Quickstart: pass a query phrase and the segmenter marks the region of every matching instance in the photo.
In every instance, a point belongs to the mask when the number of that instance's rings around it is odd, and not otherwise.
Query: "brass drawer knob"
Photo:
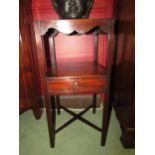
[[[73,83],[74,88],[75,87],[78,87],[79,85],[79,83],[77,81]]]

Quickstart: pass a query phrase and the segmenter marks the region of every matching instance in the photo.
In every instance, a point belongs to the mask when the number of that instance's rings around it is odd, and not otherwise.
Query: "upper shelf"
[[[114,20],[110,19],[72,19],[68,20],[60,20],[42,21],[34,21],[34,24],[37,24],[40,34],[41,35],[45,35],[47,33],[49,29],[55,30],[64,34],[69,35],[67,34],[72,34],[74,32],[81,34],[87,33],[88,32],[96,27],[100,28],[100,30],[104,33],[113,33],[114,29]]]

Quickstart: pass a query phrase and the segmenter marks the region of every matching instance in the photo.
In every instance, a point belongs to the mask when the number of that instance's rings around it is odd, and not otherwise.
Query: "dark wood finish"
[[[135,141],[134,142],[135,132],[135,123],[134,119],[135,114],[134,107],[134,102],[135,76],[135,68],[134,70],[135,64],[135,0],[115,0],[115,16],[117,21],[116,30],[117,35],[116,50],[116,57],[113,80],[113,98],[114,108],[122,130],[121,142],[125,148],[130,148],[134,147]]]
[[[31,51],[31,47],[29,37],[28,23],[26,10],[25,6],[25,2],[24,0],[20,0],[19,5],[20,3],[19,16],[19,28],[20,32],[19,49],[19,112],[21,113],[25,111],[25,110],[32,109],[35,117],[37,119],[39,119],[41,115],[41,111],[40,108],[38,94],[37,96],[36,89],[37,85],[35,81],[35,72],[33,66],[33,59]]]
[[[93,96],[93,112],[95,115],[96,111],[96,106],[97,98],[96,100],[97,96],[95,93]]]
[[[51,147],[54,147],[55,145],[55,135],[56,121],[56,111],[55,113],[56,109],[56,106],[55,97],[53,96],[50,97],[51,101],[51,112],[52,116],[51,114],[52,118],[51,116],[52,123],[52,127],[51,132],[52,130],[51,135],[51,140],[50,138],[51,143]]]
[[[113,90],[113,99],[116,114],[121,126],[122,132],[121,140],[125,147],[129,147],[134,146],[134,103],[133,99],[134,93],[134,4],[134,0],[114,0],[114,11],[115,15],[117,22],[117,50],[114,75],[113,82],[114,85]],[[42,74],[42,70],[40,73],[40,62],[38,66],[38,59],[36,50],[38,50],[35,45],[34,32],[32,21],[32,9],[33,11],[33,18],[38,20],[39,19],[43,20],[57,18],[55,14],[56,14],[51,6],[50,2],[40,1],[39,2],[34,0],[32,5],[32,0],[20,0],[20,24],[23,24],[20,29],[20,31],[22,38],[22,43],[20,40],[20,73],[19,77],[20,87],[20,113],[32,107],[32,101],[29,94],[32,94],[26,90],[31,87],[36,81],[37,85],[37,90],[32,91],[38,93],[36,94],[42,95],[43,85]],[[95,18],[111,17],[112,7],[111,0],[106,1],[101,3],[100,0],[95,0],[94,9],[93,7],[91,17]],[[28,67],[30,58],[27,53],[26,41],[25,40],[31,41],[31,54],[33,55],[33,59],[31,59],[30,67]],[[34,67],[33,73],[37,76],[34,79],[33,84],[30,84],[32,79],[31,69],[29,69]],[[97,42],[98,37],[94,33],[94,43]],[[97,53],[95,51],[94,55],[96,58],[94,58],[94,63],[97,58]],[[54,52],[46,56],[46,58],[50,57],[56,52]],[[94,48],[97,52],[97,44],[94,44]],[[43,28],[43,35],[48,26]],[[46,67],[49,68],[51,59],[49,59],[49,63]],[[59,96],[57,96],[56,100],[57,106]],[[37,113],[36,116],[41,114],[36,109]],[[29,70],[29,76],[27,76],[27,71]],[[68,29],[71,29],[72,25],[69,26]],[[85,29],[83,25],[80,29]],[[49,45],[49,49],[54,46]],[[50,44],[52,44],[52,36],[51,39]],[[22,57],[26,58],[24,62]],[[56,23],[55,29],[58,25]],[[22,32],[26,30],[25,34]],[[67,34],[72,33],[68,31]],[[60,43],[63,40],[59,40]],[[50,51],[54,51],[51,48]],[[46,44],[45,48],[48,47]],[[41,45],[39,48],[42,49]],[[40,44],[42,42],[39,40]],[[39,57],[41,56],[39,53]],[[36,36],[40,37],[39,35]]]
[[[84,110],[78,114],[72,113],[72,114],[74,117],[61,126],[57,129],[56,129],[55,133],[56,131],[56,133],[60,131],[70,124],[76,120],[81,116],[87,112],[92,106],[92,105],[88,107]],[[63,106],[60,107],[68,112],[69,111],[65,109],[68,109]],[[69,112],[70,114],[70,111]]]
[[[56,100],[57,112],[59,116],[61,112],[60,105],[60,97],[58,96],[56,96]]]
[[[105,67],[100,65],[101,64],[95,64],[91,62],[70,62],[66,63],[59,63],[53,68],[52,66],[52,69],[47,70],[46,75],[47,78],[54,77],[59,78],[64,77],[64,78],[69,76],[71,75],[75,77],[76,76],[82,76],[86,74],[88,76],[94,78],[92,77],[100,76],[98,77],[103,76],[104,76],[106,72],[106,68]]]
[[[107,134],[110,120],[111,112],[112,108],[111,101],[111,76],[113,64],[114,58],[115,41],[115,37],[113,33],[110,33],[110,35],[108,37],[107,55],[106,62],[106,68],[108,69],[107,74],[107,79],[106,77],[107,83],[107,91],[105,92],[104,105],[103,111],[102,128],[102,132],[101,145],[105,145],[106,141]]]
[[[29,75],[31,74],[30,69],[29,57],[28,48],[29,50],[28,44],[25,39],[26,39],[26,33],[24,29],[23,30],[24,24],[24,20],[22,18],[24,15],[24,13],[22,9],[23,7],[24,6],[20,5],[20,23],[19,27],[20,29],[19,51],[19,112],[21,113],[26,110],[30,108],[31,107],[31,103],[28,90],[28,78],[26,70],[26,68],[28,72],[29,71]],[[29,80],[31,80],[30,77]],[[24,59],[25,56],[25,61]]]
[[[94,63],[98,63],[98,32],[95,32],[94,37]]]
[[[61,33],[68,35],[74,33],[72,32],[77,32],[79,34],[83,34],[88,32],[94,28],[94,29],[98,27],[100,28],[102,33],[113,33],[114,31],[114,22],[113,20],[105,19],[73,19],[71,20],[60,20],[42,21],[34,21],[34,24],[38,24],[38,30],[40,35],[44,35],[48,32],[50,32],[47,30],[56,30]],[[62,28],[63,26],[63,30]]]
[[[36,56],[35,52],[34,39],[34,35],[32,23],[33,20],[49,20],[58,19],[57,13],[56,12],[51,4],[50,0],[24,0],[24,5],[26,9],[27,14],[26,16],[28,15],[29,24],[28,28],[29,26],[31,45],[33,50],[32,52],[34,56],[34,57]],[[106,0],[102,1],[98,0],[95,0],[94,3],[93,7],[91,11],[90,18],[111,18],[112,16],[112,1],[114,0]],[[35,68],[35,71],[37,76],[36,80],[37,86],[37,93],[39,94],[40,98],[43,98],[42,88],[41,85],[41,81],[40,83],[41,78],[38,70],[36,66]],[[84,38],[80,40],[85,41],[85,44],[77,43],[77,48],[86,48],[85,45],[89,44],[90,40],[89,36],[88,38]],[[86,56],[86,57],[82,59],[92,59],[92,57],[89,53],[91,52],[91,48],[87,47],[88,49]],[[61,36],[59,40],[58,38],[58,42],[60,42],[60,43],[59,47],[63,47],[64,43],[63,37],[62,39]],[[73,56],[75,60],[75,53],[76,55],[78,54],[79,58],[76,59],[79,59],[79,61],[82,56],[80,53],[77,53],[74,51],[74,55],[72,52],[72,56]],[[62,49],[60,55],[58,53],[57,58],[61,61],[59,58],[62,56],[59,56],[65,52],[65,49]],[[36,59],[37,58],[34,58],[34,65],[37,64]],[[69,48],[73,50],[74,48],[74,46],[73,46]],[[99,42],[102,42],[102,39],[100,39]],[[99,52],[101,49],[102,48],[99,48]],[[104,50],[103,54],[105,52]],[[33,19],[32,17],[33,14]],[[89,50],[90,52],[88,52]]]
[[[101,132],[102,132],[102,129],[95,125],[89,121],[82,117],[80,116],[82,115],[86,112],[88,108],[87,108],[79,114],[75,114],[75,113],[62,106],[61,106],[64,110],[73,116],[74,116],[72,120],[71,118],[72,121],[75,117],[75,121],[77,119],[83,122],[97,130]],[[91,105],[91,107],[92,107],[92,106]],[[89,106],[89,108],[90,108],[90,107]]]
[[[114,20],[92,19],[81,19],[77,20],[64,20],[50,21],[34,22],[35,33],[37,49],[37,53],[39,65],[39,69],[41,77],[42,82],[42,86],[45,98],[45,104],[48,123],[51,147],[54,147],[55,129],[55,115],[51,111],[53,104],[55,104],[54,98],[50,104],[49,96],[56,96],[70,94],[70,95],[77,94],[96,94],[101,92],[105,92],[105,99],[103,113],[103,119],[101,133],[101,145],[105,145],[106,139],[110,118],[111,108],[110,99],[110,91],[111,73],[114,57],[115,36],[114,35]],[[102,66],[97,63],[92,62],[88,63],[77,63],[75,62],[71,64],[56,64],[52,65],[48,68],[46,64],[46,60],[45,52],[46,48],[44,42],[45,44],[45,37],[56,37],[56,33],[60,32],[69,35],[73,35],[91,34],[96,31],[100,34],[104,34],[108,36],[107,43],[106,66]],[[83,118],[76,115],[80,120],[95,128],[97,128],[93,124]],[[55,51],[54,46],[54,41],[52,41],[53,48],[52,46],[53,51]],[[97,48],[98,43],[96,39],[96,43],[95,47]],[[75,115],[71,112],[63,108],[71,114]]]
[[[55,10],[52,5],[50,0],[25,0],[26,2],[26,10],[30,15],[33,14],[33,20],[30,16],[29,20],[29,24],[31,40],[31,45],[33,46],[34,42],[34,34],[32,26],[32,21],[35,20],[45,20],[43,21],[49,20],[58,19],[58,16]],[[95,0],[94,3],[93,7],[90,14],[90,18],[112,18],[112,8],[113,0],[102,0],[104,1],[99,0]],[[75,38],[72,40],[73,44],[72,45],[76,42],[77,48],[78,49],[85,48],[89,49],[88,50],[85,57],[82,58],[84,60],[92,59],[92,55],[90,56],[91,51],[91,47],[87,46],[88,45],[90,44],[91,40],[91,38],[90,38],[85,37],[80,40],[85,43],[77,43]],[[63,61],[64,59],[62,60],[60,59],[62,54],[66,52],[64,46],[65,46],[64,42],[65,42],[63,38],[60,36],[57,40],[60,44],[59,43],[59,48],[62,48],[60,52],[57,55],[57,57],[59,61]],[[39,94],[41,97],[43,96],[41,84],[40,79],[41,78],[39,73],[38,69],[35,69],[37,76],[36,80],[38,85],[38,90]],[[79,61],[83,55],[82,55],[78,50],[73,53],[70,52],[71,54],[76,60],[75,55],[78,55],[77,61],[78,59]],[[74,50],[74,46],[71,46],[70,47],[70,51]],[[70,54],[66,54],[68,55],[65,55],[65,59],[67,59]],[[32,47],[34,52],[34,57],[36,56],[34,48],[36,47]],[[99,51],[102,51],[102,47],[99,47]],[[102,43],[102,39],[100,39],[99,42]],[[35,60],[34,58],[34,64],[36,63]],[[102,53],[105,53],[105,49],[104,52]]]
[[[105,72],[105,68],[97,64],[92,63],[90,62],[82,63],[78,63],[72,62],[74,63],[65,63],[57,64],[56,68],[52,73],[52,68],[49,72],[48,70],[46,78],[47,80],[47,87],[49,91],[50,94],[58,95],[62,94],[63,95],[72,93],[73,94],[82,94],[80,93],[88,94],[92,92],[92,91],[100,93],[102,93],[106,84]],[[87,82],[84,81],[87,80]]]
[[[101,78],[95,77],[97,78],[82,77],[78,76],[80,77],[75,77],[71,78],[69,77],[62,79],[58,79],[50,78],[52,79],[47,79],[47,87],[49,91],[49,94],[58,95],[81,94],[91,94],[93,90],[94,93],[101,93],[105,91],[106,82],[105,78]],[[84,81],[88,80],[87,81],[87,82]]]

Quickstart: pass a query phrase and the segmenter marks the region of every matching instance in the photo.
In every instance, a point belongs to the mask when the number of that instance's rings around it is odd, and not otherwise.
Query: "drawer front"
[[[103,78],[80,78],[67,78],[65,79],[47,79],[47,85],[48,91],[49,93],[54,95],[73,94],[79,94],[83,93],[87,94],[92,93],[100,93],[104,92],[106,85],[106,80]]]

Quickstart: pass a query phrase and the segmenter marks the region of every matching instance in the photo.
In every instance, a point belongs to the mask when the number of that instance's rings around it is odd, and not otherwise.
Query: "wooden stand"
[[[101,132],[101,145],[105,145],[106,139],[110,118],[111,111],[110,96],[111,68],[112,69],[114,54],[114,50],[115,38],[113,33],[114,31],[114,20],[92,19],[79,19],[77,20],[62,20],[39,22],[34,22],[37,49],[37,53],[42,84],[43,92],[44,90],[45,103],[49,132],[51,148],[55,146],[55,134],[62,129],[68,125],[72,122],[78,119],[83,122]],[[56,62],[55,40],[54,40],[58,32],[60,32],[66,35],[81,35],[83,34],[94,35],[94,61],[81,63],[77,62],[71,63],[62,63],[60,64]],[[80,113],[76,114],[64,107],[60,103],[59,96],[64,95],[73,95],[76,94],[93,94],[93,104]],[[102,123],[102,127],[101,129],[81,116],[89,110],[89,108],[93,107],[93,113],[95,113],[96,97],[96,93],[105,93],[105,94]],[[101,66],[98,62],[98,34],[103,34],[107,35],[107,45],[106,62],[106,66]],[[73,116],[73,118],[57,129],[55,129],[56,114],[55,110],[57,105],[58,109],[58,114],[60,114],[60,108],[64,109],[67,112]],[[51,44],[51,50],[49,55],[46,46],[46,45]],[[49,43],[49,37],[51,42]]]

